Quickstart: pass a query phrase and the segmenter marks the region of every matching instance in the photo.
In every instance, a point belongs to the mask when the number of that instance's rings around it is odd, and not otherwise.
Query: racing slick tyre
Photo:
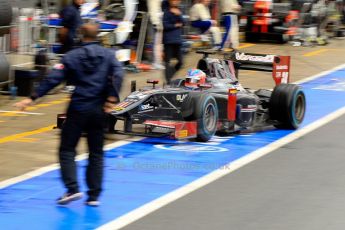
[[[195,98],[194,109],[194,117],[196,118],[197,124],[197,136],[196,140],[201,142],[205,142],[207,141],[213,137],[217,129],[218,115],[218,109],[217,104],[215,99],[212,95],[208,94],[203,94],[200,96]]]
[[[260,41],[260,34],[258,33],[246,31],[245,34],[245,41],[248,42],[255,42],[253,43]]]
[[[0,0],[0,16],[1,14],[0,21],[0,26],[7,26],[11,24],[12,20],[12,8],[11,4],[9,0]]]
[[[280,123],[275,125],[275,127],[285,129],[297,129],[303,120],[305,114],[306,108],[306,102],[305,95],[301,88],[297,85],[293,84],[281,84],[276,86],[273,91],[270,100],[270,117],[272,120],[276,120]]]
[[[4,53],[0,52],[0,83],[3,82],[5,82],[9,80],[10,65],[9,64]]]

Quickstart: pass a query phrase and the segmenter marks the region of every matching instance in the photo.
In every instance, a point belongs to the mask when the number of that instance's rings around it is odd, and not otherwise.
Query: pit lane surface
[[[315,131],[228,175],[196,191],[123,228],[125,230],[147,229],[154,230],[196,229],[201,230],[217,229],[256,230],[293,230],[343,230],[345,225],[344,213],[345,209],[345,168],[344,139],[345,115]]]
[[[46,229],[47,224],[56,226],[56,229],[75,228],[93,228],[109,221],[115,217],[126,213],[134,208],[139,206],[144,203],[162,195],[211,171],[221,164],[218,160],[225,161],[230,161],[242,156],[245,152],[235,153],[230,158],[226,159],[214,153],[207,158],[202,159],[205,167],[200,169],[195,166],[200,163],[198,156],[202,158],[202,149],[208,149],[205,147],[198,147],[199,154],[184,156],[187,154],[173,154],[167,157],[168,162],[175,161],[174,155],[183,162],[187,159],[193,161],[187,165],[179,163],[175,167],[173,163],[165,167],[173,169],[173,174],[177,173],[181,173],[181,165],[183,166],[182,170],[189,167],[198,169],[195,173],[184,175],[183,170],[182,175],[177,179],[158,172],[156,168],[162,165],[161,159],[162,153],[167,153],[167,151],[154,151],[140,153],[140,151],[148,150],[148,146],[152,145],[152,141],[157,142],[151,138],[151,143],[141,142],[138,148],[122,147],[107,153],[107,160],[115,159],[115,164],[110,164],[109,171],[111,176],[116,172],[115,178],[109,177],[106,183],[117,181],[121,184],[112,184],[108,191],[115,192],[110,196],[104,196],[103,199],[108,204],[104,204],[97,210],[85,208],[80,202],[66,209],[59,209],[54,206],[54,198],[58,196],[63,191],[58,183],[58,175],[54,172],[43,175],[43,177],[37,177],[38,183],[32,183],[30,179],[26,184],[19,183],[19,187],[11,186],[12,191],[5,189],[2,190],[1,197],[7,197],[8,200],[0,203],[3,211],[1,215],[1,222],[11,230],[11,224],[22,224],[20,226],[30,221],[36,229]],[[132,175],[132,178],[118,172],[126,171],[127,165],[131,168],[135,167],[137,172],[144,172],[143,179],[147,179],[145,172],[149,171],[153,172],[153,182],[147,184],[150,188],[147,190],[137,181],[131,183],[131,179],[139,179],[138,175]],[[319,97],[314,98],[316,102],[327,105],[321,109],[317,108],[317,114],[311,113],[311,119],[315,119],[319,116],[322,116],[338,108],[332,103],[327,103],[339,100],[339,97],[333,97],[322,97],[321,102]],[[250,136],[239,136],[237,142],[231,139],[231,143],[240,148],[245,144],[254,144],[249,138],[257,136],[254,135]],[[157,163],[152,163],[151,158],[145,165],[145,160],[152,157],[158,159]],[[140,161],[128,162],[127,160],[135,157],[139,157]],[[157,182],[163,185],[163,189],[156,188]],[[318,97],[323,92],[328,95],[325,90],[315,93]],[[275,138],[287,135],[279,132]],[[16,216],[16,220],[10,219],[10,213]],[[271,142],[273,140],[268,138],[263,144]],[[41,218],[46,215],[56,219]],[[338,76],[331,75],[329,79],[334,79]],[[130,180],[123,184],[123,178]],[[324,83],[330,84],[328,77]],[[260,148],[260,143],[253,148]],[[214,148],[220,147],[215,145],[210,145]],[[118,164],[122,158],[124,162]],[[145,197],[144,194],[149,194],[149,197]],[[218,161],[210,164],[215,159]],[[228,146],[232,150],[234,146]],[[130,149],[130,153],[124,153]],[[159,141],[158,144],[165,144]],[[338,75],[343,75],[341,71]],[[166,173],[166,168],[162,169]],[[220,142],[219,139],[214,142]],[[81,161],[81,165],[85,164]],[[125,197],[120,197],[125,194]],[[137,187],[133,186],[135,183]]]

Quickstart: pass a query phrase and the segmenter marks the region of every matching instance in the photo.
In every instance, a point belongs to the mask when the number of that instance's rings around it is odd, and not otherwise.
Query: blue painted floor
[[[101,207],[94,208],[85,206],[82,201],[76,201],[65,207],[59,207],[55,205],[55,199],[65,191],[59,179],[59,171],[55,170],[0,190],[0,217],[1,229],[94,229],[138,207],[199,178],[222,166],[246,155],[291,133],[291,131],[281,130],[272,130],[248,135],[242,135],[225,138],[216,137],[211,142],[204,144],[190,142],[186,143],[150,138],[106,151],[106,161],[104,191],[101,198]],[[307,113],[303,127],[319,119],[336,110],[345,106],[345,68],[302,85],[307,96]],[[78,162],[79,175],[82,189],[86,190],[83,180],[84,176],[86,161]]]

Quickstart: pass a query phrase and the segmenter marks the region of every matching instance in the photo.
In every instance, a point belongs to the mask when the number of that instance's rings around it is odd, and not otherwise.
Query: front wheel
[[[279,122],[279,123],[275,125],[277,128],[290,129],[297,129],[303,121],[306,109],[306,100],[305,95],[301,88],[297,85],[293,84],[281,84],[276,86],[273,91],[270,100],[270,118]]]
[[[208,94],[203,94],[199,97],[195,98],[194,118],[195,116],[197,123],[197,136],[196,140],[198,141],[205,142],[212,138],[214,135],[217,129],[218,117],[218,109],[216,101],[214,97]]]

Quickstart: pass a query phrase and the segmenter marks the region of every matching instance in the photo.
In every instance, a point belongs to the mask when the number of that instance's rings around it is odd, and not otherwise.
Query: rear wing
[[[251,70],[259,71],[272,72],[272,76],[274,80],[276,85],[283,83],[289,83],[290,79],[290,56],[283,56],[267,54],[259,54],[247,53],[236,51],[226,54],[227,58],[233,61],[236,69]]]

